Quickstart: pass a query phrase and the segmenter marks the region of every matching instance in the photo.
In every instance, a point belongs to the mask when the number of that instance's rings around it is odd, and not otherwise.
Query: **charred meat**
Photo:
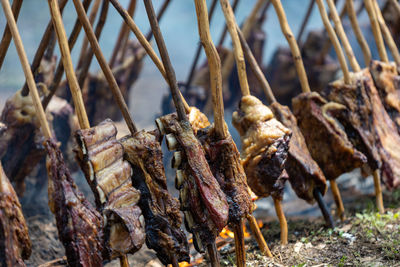
[[[117,257],[129,253],[133,253],[140,249],[145,240],[144,227],[144,223],[141,210],[138,206],[140,196],[140,192],[133,187],[131,179],[132,169],[129,163],[123,159],[124,149],[122,145],[116,140],[117,129],[111,120],[106,120],[97,126],[87,129],[77,131],[75,136],[79,147],[76,152],[78,161],[95,196],[96,203],[98,210],[102,211],[107,219],[107,223],[105,226],[105,239],[108,246],[111,258]]]
[[[181,229],[182,220],[179,208],[179,201],[170,195],[167,189],[167,184],[163,162],[163,157],[160,143],[159,142],[159,133],[155,131],[151,132],[141,131],[131,136],[127,136],[121,140],[125,150],[125,156],[132,165],[133,169],[132,183],[134,187],[140,191],[141,195],[139,205],[143,212],[146,228],[146,243],[147,247],[154,250],[157,254],[157,256],[164,265],[172,264],[172,255],[176,256],[179,262],[183,261],[190,262],[188,244],[184,233]]]
[[[241,100],[239,106],[239,110],[233,113],[233,124],[241,136],[242,150],[241,154],[243,167],[247,176],[247,182],[250,187],[258,196],[263,197],[271,196],[281,200],[286,179],[281,175],[286,161],[289,147],[289,143],[291,135],[291,131],[274,118],[273,114],[269,108],[261,103],[261,101],[252,96],[244,96]]]
[[[314,203],[313,191],[317,187],[323,195],[327,189],[326,179],[318,165],[311,156],[306,144],[304,137],[297,125],[297,121],[295,117],[287,106],[280,105],[278,102],[274,102],[269,107],[274,114],[275,118],[292,131],[292,135],[289,146],[288,157],[285,165],[285,169],[288,174],[290,183],[297,196],[303,199],[309,203]]]
[[[19,200],[10,182],[4,172],[0,162],[0,266],[6,267],[25,266],[24,259],[28,259],[31,253],[31,242],[28,234],[28,230]]]

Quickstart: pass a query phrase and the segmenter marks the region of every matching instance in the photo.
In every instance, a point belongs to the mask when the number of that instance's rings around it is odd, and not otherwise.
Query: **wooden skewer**
[[[207,245],[207,251],[211,262],[211,266],[214,267],[219,267],[220,265],[219,257],[217,248],[215,242],[214,243]]]
[[[308,22],[314,6],[315,2],[315,0],[310,0],[309,5],[307,9],[307,11],[302,23],[296,39],[296,41],[301,47],[301,42],[302,36],[304,32],[306,26]]]
[[[114,47],[111,58],[109,64],[111,68],[114,66],[121,48],[121,43],[122,45],[123,41],[129,33],[129,29],[126,23],[122,23],[122,24],[117,41]],[[130,17],[132,17],[135,11],[136,7],[136,0],[131,0],[128,7],[127,11]]]
[[[244,241],[244,233],[243,228],[244,226],[243,219],[240,219],[240,223],[238,224],[233,225],[234,235],[235,246],[236,262],[238,267],[245,267],[246,265],[246,253]]]
[[[389,1],[392,5],[396,11],[396,12],[399,17],[400,13],[400,5],[398,1],[396,0],[389,0]]]
[[[202,45],[199,43],[196,51],[195,56],[192,63],[188,77],[185,84],[187,86],[185,87],[190,87],[194,76],[195,71],[197,67],[198,62],[200,57]],[[210,24],[214,13],[217,2],[217,0],[213,0],[212,5],[211,3],[209,14],[209,19],[208,17]]]
[[[233,50],[235,57],[237,68],[240,85],[242,94],[244,96],[250,95],[250,91],[247,78],[246,67],[242,48],[241,47],[240,40],[236,28],[236,22],[234,14],[228,0],[220,0],[221,5],[225,18],[226,24],[232,40],[233,44]]]
[[[333,229],[335,226],[334,222],[328,207],[323,199],[323,197],[321,191],[316,186],[313,191],[313,195],[317,202],[320,209],[322,213],[327,226]]]
[[[57,0],[48,0],[49,5],[52,19],[55,30],[57,35],[58,41],[60,48],[61,55],[67,78],[75,106],[75,110],[77,114],[78,120],[81,128],[84,129],[90,128],[90,126],[84,105],[82,95],[74,70],[70,54],[70,52],[64,27]]]
[[[173,0],[164,0],[163,4],[162,5],[158,11],[157,18],[157,19],[159,23],[161,19],[167,8],[171,2]],[[146,38],[149,42],[150,41],[153,35],[153,34],[152,30],[148,30],[150,31],[146,34]]]
[[[33,75],[26,55],[20,35],[18,31],[15,19],[10,5],[8,0],[0,0],[7,20],[8,25],[17,50],[24,73],[26,78],[31,95],[37,114],[41,127],[42,133],[46,139],[50,139],[52,136],[49,125],[48,125],[45,113],[42,107],[39,95]]]
[[[222,33],[217,44],[217,48],[218,47],[222,46],[225,40],[228,30],[228,29],[227,25],[225,25]],[[239,2],[239,0],[234,0],[232,5],[232,9],[234,13],[236,9]]]
[[[273,198],[275,209],[276,213],[280,223],[281,233],[281,244],[284,245],[288,244],[288,230],[286,218],[284,214],[283,209],[281,204],[281,200],[277,199],[278,198]]]
[[[372,30],[378,50],[380,57],[381,61],[387,63],[389,62],[385,47],[383,40],[381,31],[374,6],[372,0],[364,0],[365,9],[366,9],[369,16],[372,29]]]
[[[361,69],[355,57],[351,46],[349,42],[343,27],[334,3],[333,0],[327,0],[328,5],[329,7],[332,20],[335,26],[336,32],[342,43],[345,52],[352,68],[354,72],[357,72],[361,70]]]
[[[51,20],[50,20],[44,33],[38,48],[35,54],[31,67],[32,72],[35,76],[40,65],[43,57],[51,39],[54,32],[53,29],[53,25]],[[21,92],[21,96],[25,96],[28,94],[29,90],[26,81]],[[62,15],[62,13],[67,2],[67,0],[63,0],[61,1],[60,2],[60,12]]]
[[[87,77],[92,60],[94,55],[93,50],[89,49],[85,49],[87,50],[85,57],[81,59],[83,59],[81,67],[78,72],[78,83],[81,88],[82,88]],[[109,3],[108,1],[104,1],[102,5],[100,16],[95,30],[95,36],[98,41],[100,37],[106,20],[108,11]]]
[[[384,20],[383,16],[379,7],[378,3],[374,0],[375,10],[377,17],[383,36],[384,37],[390,51],[397,66],[400,66],[400,54],[392,35],[389,29]]]
[[[0,69],[1,69],[11,41],[12,36],[9,28],[8,23],[5,27],[4,31],[0,45]],[[21,6],[23,1],[21,0],[14,0],[12,6],[12,11],[16,20],[18,19],[20,11]]]
[[[285,13],[280,0],[271,0],[279,19],[281,29],[286,38],[291,50],[296,69],[297,70],[302,89],[303,92],[310,92],[308,80],[304,67],[300,51],[289,25],[287,21]]]
[[[385,208],[384,208],[382,192],[381,186],[381,182],[379,169],[375,169],[373,173],[374,184],[376,200],[377,207],[380,214],[386,213],[385,212]]]
[[[86,59],[88,47],[88,41],[85,35],[84,36],[79,56],[78,59],[77,70],[81,68],[83,64]],[[95,0],[95,1],[91,9],[91,11],[89,15],[89,20],[91,25],[93,25],[95,20],[100,6],[101,0]]]
[[[73,0],[79,19],[86,33],[88,39],[100,66],[108,83],[110,88],[117,103],[120,109],[126,123],[131,133],[134,134],[137,130],[132,118],[129,113],[129,109],[128,108],[110,67],[109,66],[102,52],[98,42],[89,21],[81,1],[79,0]]]
[[[43,99],[42,104],[44,109],[46,109],[48,104],[53,96],[56,92],[58,88],[62,78],[64,72],[64,68],[63,64],[62,59],[61,59],[58,64],[55,72],[53,80],[50,85],[48,89],[49,91],[48,95]],[[71,52],[75,45],[79,35],[82,28],[82,26],[78,18],[77,18],[74,25],[68,40],[68,45]],[[83,3],[84,7],[86,12],[92,0],[84,0]]]
[[[165,71],[169,86],[170,86],[172,96],[177,112],[179,120],[184,121],[189,121],[186,115],[185,110],[184,104],[177,84],[175,72],[170,61],[169,55],[165,45],[163,37],[159,27],[158,23],[153,6],[152,1],[150,0],[144,0],[146,10],[151,26],[159,51],[162,61],[161,65],[165,66]],[[114,2],[117,0],[109,0]],[[130,21],[133,22],[133,20]]]
[[[340,193],[336,180],[332,179],[330,182],[332,192],[337,208],[337,215],[343,222],[345,218],[344,209],[344,208]]]
[[[266,256],[271,258],[273,257],[271,252],[263,236],[255,218],[253,215],[248,215],[247,219],[249,223],[251,230],[253,234],[256,239],[257,243],[262,254]]]
[[[324,5],[323,0],[316,0],[322,20],[327,31],[330,39],[333,45],[335,50],[342,70],[345,84],[349,84],[350,82],[350,74],[346,60],[338,39],[332,26],[330,23],[326,10]]]
[[[120,262],[120,266],[123,267],[129,267],[129,263],[127,255],[124,255],[119,258]],[[104,5],[104,2],[103,3]]]
[[[346,5],[348,16],[350,20],[353,30],[354,33],[363,53],[365,65],[369,66],[371,59],[371,52],[367,42],[364,37],[363,35],[357,19],[357,15],[355,11],[354,5],[352,0],[346,0]]]

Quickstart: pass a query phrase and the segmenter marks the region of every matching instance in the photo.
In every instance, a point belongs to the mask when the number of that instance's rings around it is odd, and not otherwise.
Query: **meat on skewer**
[[[142,216],[142,212],[138,205],[140,197],[140,192],[132,187],[132,183],[131,179],[132,171],[130,164],[123,159],[124,152],[124,148],[116,139],[117,129],[111,120],[106,120],[97,126],[87,129],[78,130],[75,137],[79,147],[77,150],[77,159],[95,196],[97,209],[103,212],[107,219],[107,223],[105,226],[105,239],[110,250],[110,258],[114,258],[129,253],[134,253],[141,248],[145,240],[144,225],[144,220]]]
[[[190,262],[188,243],[185,235],[181,228],[182,220],[179,209],[179,201],[170,195],[167,189],[167,184],[163,162],[163,157],[160,143],[159,142],[160,136],[158,131],[147,132],[145,131],[139,131],[132,136],[128,136],[120,140],[125,150],[125,158],[132,164],[133,172],[132,180],[133,186],[141,192],[141,197],[138,204],[142,209],[146,227],[146,243],[147,247],[154,250],[162,263],[166,265],[173,263],[172,256],[173,254],[179,262],[183,261]]]
[[[13,188],[4,171],[0,161],[0,262],[1,266],[8,267],[14,266],[19,267],[25,266],[24,259],[28,259],[31,253],[31,242],[29,237],[28,230],[19,200]]]

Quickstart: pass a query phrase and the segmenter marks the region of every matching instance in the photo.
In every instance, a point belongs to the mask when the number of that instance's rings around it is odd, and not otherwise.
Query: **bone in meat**
[[[242,150],[241,156],[244,169],[247,176],[247,182],[251,189],[260,197],[267,197],[271,195],[275,198],[282,199],[283,190],[286,179],[282,173],[287,156],[291,134],[291,131],[274,118],[273,114],[269,108],[261,103],[256,97],[250,96],[243,96],[239,105],[239,110],[234,112],[232,119],[233,124],[241,136]]]

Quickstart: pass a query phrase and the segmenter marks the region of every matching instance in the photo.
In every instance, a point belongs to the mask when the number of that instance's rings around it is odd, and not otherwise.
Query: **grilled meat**
[[[75,136],[79,147],[76,152],[78,161],[94,194],[98,210],[101,210],[106,217],[107,221],[105,232],[105,239],[110,250],[110,257],[113,258],[129,253],[133,253],[140,249],[144,241],[144,223],[138,203],[140,198],[140,192],[132,187],[131,177],[132,171],[130,164],[123,159],[124,150],[122,145],[116,139],[117,129],[111,120],[106,120],[97,126],[87,129],[77,131]]]
[[[242,150],[241,156],[244,169],[247,176],[247,181],[251,189],[260,197],[266,197],[271,195],[275,198],[282,199],[284,184],[286,180],[282,173],[287,156],[291,134],[291,131],[274,118],[273,114],[269,108],[262,104],[260,100],[252,96],[244,96],[241,100],[239,106],[239,110],[233,113],[233,124],[241,136]]]
[[[166,135],[167,146],[171,150],[178,149],[179,162],[172,164],[178,167],[176,181],[176,186],[180,191],[180,198],[181,208],[184,212],[185,216],[186,229],[194,235],[194,243],[198,251],[204,251],[205,246],[214,242],[216,236],[227,223],[229,214],[229,208],[226,197],[216,179],[213,175],[206,160],[204,150],[199,142],[194,135],[190,123],[186,121],[178,121],[176,114],[170,114],[157,119],[157,125],[162,133]]]
[[[167,189],[167,184],[163,162],[163,157],[160,143],[159,142],[159,133],[155,131],[151,132],[141,131],[131,136],[127,136],[121,140],[125,150],[125,156],[132,165],[133,171],[132,182],[134,187],[140,191],[141,195],[139,205],[143,212],[146,228],[146,243],[147,247],[154,250],[157,254],[157,256],[164,265],[172,264],[172,256],[176,256],[179,262],[183,261],[190,262],[188,243],[185,235],[181,228],[182,220],[179,209],[179,201],[170,195]]]
[[[312,157],[319,165],[328,180],[334,179],[343,174],[361,166],[367,162],[367,157],[354,147],[347,136],[343,128],[335,118],[335,114],[342,112],[346,107],[338,103],[328,102],[317,93],[314,92],[310,93],[303,93],[293,99],[293,112],[297,119],[298,125],[305,139],[307,146]]]
[[[44,144],[48,154],[47,165],[49,179],[48,188],[50,210],[54,213],[60,240],[65,247],[67,259],[69,266],[102,266],[104,248],[103,245],[103,218],[84,197],[75,184],[64,162],[62,154],[54,140],[47,140]]]
[[[306,144],[304,137],[297,125],[297,121],[295,117],[287,106],[280,105],[278,102],[273,102],[269,107],[274,114],[275,118],[292,131],[292,135],[289,146],[288,157],[285,165],[285,169],[288,174],[290,184],[298,197],[303,199],[309,203],[314,203],[313,191],[317,187],[323,195],[327,190],[326,178],[325,177],[318,165],[311,156]]]
[[[398,135],[396,126],[386,111],[383,105],[368,69],[351,74],[351,81],[350,85],[345,85],[342,80],[337,81],[331,84],[327,90],[326,94],[328,99],[344,105],[347,109],[347,116],[342,116],[343,120],[348,120],[357,131],[351,131],[351,139],[360,139],[355,141],[355,147],[365,154],[368,159],[369,166],[374,170],[381,166],[381,176],[387,187],[390,189],[397,187],[400,183],[400,155],[397,150],[400,145],[400,136]],[[354,138],[354,132],[358,132],[358,138]]]
[[[22,259],[28,259],[31,253],[31,242],[28,234],[28,230],[19,200],[10,182],[4,172],[0,161],[0,266],[7,267],[13,267],[26,266]]]
[[[372,60],[370,66],[370,71],[373,78],[374,82],[386,111],[392,119],[397,127],[397,130],[400,135],[400,77],[398,74],[396,66],[394,63],[386,63],[378,61]]]

